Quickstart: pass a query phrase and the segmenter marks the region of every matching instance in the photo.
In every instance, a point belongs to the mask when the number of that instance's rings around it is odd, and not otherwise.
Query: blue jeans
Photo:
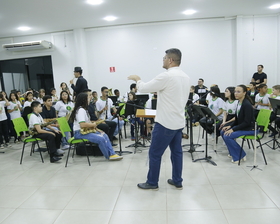
[[[227,146],[229,153],[232,157],[233,162],[234,161],[238,161],[239,159],[240,154],[240,150],[242,150],[241,157],[242,158],[247,155],[246,154],[245,152],[241,147],[238,143],[237,143],[235,139],[241,136],[246,135],[254,135],[255,133],[255,131],[254,130],[250,131],[246,131],[240,130],[241,131],[236,131],[232,132],[229,136],[224,135],[224,131],[221,131],[221,135],[224,141]]]
[[[172,179],[176,186],[177,185],[181,184],[183,180],[181,176],[182,176],[183,161],[183,156],[181,143],[182,139],[182,130],[184,129],[172,130],[168,129],[156,122],[152,134],[152,138],[151,145],[149,151],[149,169],[147,177],[147,183],[154,186],[158,185],[159,176],[160,172],[161,158],[167,147],[169,146],[171,151],[172,173]]]
[[[99,144],[98,145],[105,158],[108,159],[111,155],[115,155],[116,154],[112,147],[111,143],[108,137],[105,133],[95,132],[97,133],[89,133],[84,135],[80,133],[80,130],[78,130],[74,132],[74,138],[77,139],[86,139],[93,143]]]
[[[116,136],[119,132],[119,130],[121,130],[124,124],[124,120],[119,120],[119,127],[118,124],[118,120],[119,119],[115,118],[111,121],[115,121],[113,122],[117,123],[117,125],[115,131],[113,135]]]

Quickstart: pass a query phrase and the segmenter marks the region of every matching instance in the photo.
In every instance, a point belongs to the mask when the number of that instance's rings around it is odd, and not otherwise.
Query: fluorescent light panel
[[[198,11],[191,9],[184,11],[183,14],[188,15],[192,15],[196,13]]]
[[[103,3],[103,0],[87,0],[87,3],[93,5],[99,5]]]
[[[109,21],[113,21],[117,19],[117,17],[113,16],[107,16],[103,18],[104,20]]]
[[[27,31],[31,29],[30,27],[22,26],[23,27],[19,27],[16,29],[23,31]]]
[[[276,4],[269,7],[271,9],[279,9],[280,8],[280,4]]]

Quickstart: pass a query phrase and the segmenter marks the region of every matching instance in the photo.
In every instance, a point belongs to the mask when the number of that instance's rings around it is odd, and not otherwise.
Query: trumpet
[[[44,123],[40,125],[41,127],[42,128],[47,127],[49,125],[57,122],[57,118],[53,118],[55,119],[45,119],[49,122]],[[29,134],[32,136],[38,134],[39,134],[36,128],[34,127],[35,128],[30,128],[29,130]]]
[[[99,131],[99,129],[91,127],[92,128],[82,128],[80,129],[80,133],[84,135],[86,134],[93,133],[97,133],[95,132]],[[100,121],[95,121],[97,127],[98,124],[99,126],[99,124],[104,122],[106,120],[98,120]],[[92,122],[93,124],[93,121]]]

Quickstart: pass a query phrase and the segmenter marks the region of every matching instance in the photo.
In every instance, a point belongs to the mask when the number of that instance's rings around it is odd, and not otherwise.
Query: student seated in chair
[[[62,155],[59,153],[58,149],[60,148],[60,144],[62,136],[59,130],[55,129],[51,126],[49,125],[45,127],[41,128],[43,127],[41,125],[45,123],[41,115],[40,114],[42,111],[42,107],[39,101],[33,101],[31,104],[32,111],[33,111],[29,119],[29,129],[34,129],[39,134],[34,134],[33,137],[35,138],[39,138],[45,141],[47,141],[47,145],[50,153],[50,161],[51,163],[56,162],[60,160]],[[48,128],[48,130],[45,129]]]
[[[236,141],[235,139],[241,136],[246,135],[254,135],[255,133],[254,128],[254,124],[255,120],[253,114],[254,116],[254,111],[251,103],[250,102],[250,98],[247,94],[247,89],[245,85],[238,85],[235,89],[235,97],[238,101],[238,105],[236,110],[234,123],[232,125],[224,127],[221,132],[221,135],[229,151],[229,157],[232,158],[232,163],[239,163],[240,150],[242,151],[241,156],[241,161],[246,161],[246,154],[245,152]]]
[[[81,93],[76,97],[76,101],[75,106],[72,113],[71,112],[70,121],[74,123],[73,129],[74,131],[74,138],[79,139],[86,139],[91,142],[94,143],[98,144],[99,147],[105,158],[110,160],[111,161],[115,161],[123,159],[123,157],[116,154],[113,148],[107,135],[103,132],[98,129],[95,122],[92,123],[89,116],[88,111],[88,106],[90,99],[87,93]],[[92,131],[89,133],[84,134],[81,130],[82,129],[88,129]]]

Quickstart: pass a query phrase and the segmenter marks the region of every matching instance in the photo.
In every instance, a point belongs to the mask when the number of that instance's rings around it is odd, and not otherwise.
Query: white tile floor
[[[110,162],[101,157],[90,157],[92,166],[88,166],[86,157],[77,156],[69,161],[69,166],[65,168],[65,158],[58,164],[49,164],[48,154],[44,153],[45,163],[41,162],[37,152],[31,158],[27,150],[24,157],[23,165],[19,164],[21,149],[21,144],[14,144],[12,148],[2,150],[6,154],[0,154],[0,223],[7,224],[39,224],[85,224],[89,223],[108,224],[175,224],[179,223],[198,224],[272,224],[280,222],[280,149],[273,150],[265,146],[268,165],[264,165],[263,159],[258,150],[257,163],[263,171],[255,169],[251,171],[247,166],[253,164],[253,152],[245,146],[247,153],[247,161],[240,165],[232,164],[227,156],[227,150],[220,139],[217,147],[218,153],[213,152],[213,141],[209,138],[209,154],[218,165],[214,166],[204,161],[193,163],[189,153],[184,153],[183,190],[177,190],[165,182],[171,175],[171,166],[168,149],[163,157],[160,176],[159,191],[144,191],[137,188],[135,184],[146,181],[148,149],[143,149],[143,153],[125,154],[122,161]],[[198,127],[194,127],[194,141],[198,141]],[[128,138],[122,141],[123,147],[132,143]],[[193,158],[201,158],[205,154],[196,152]],[[199,138],[199,143],[204,144],[204,139]],[[205,149],[203,144],[198,150]],[[187,139],[182,143],[189,143]],[[183,150],[189,150],[186,146]]]

